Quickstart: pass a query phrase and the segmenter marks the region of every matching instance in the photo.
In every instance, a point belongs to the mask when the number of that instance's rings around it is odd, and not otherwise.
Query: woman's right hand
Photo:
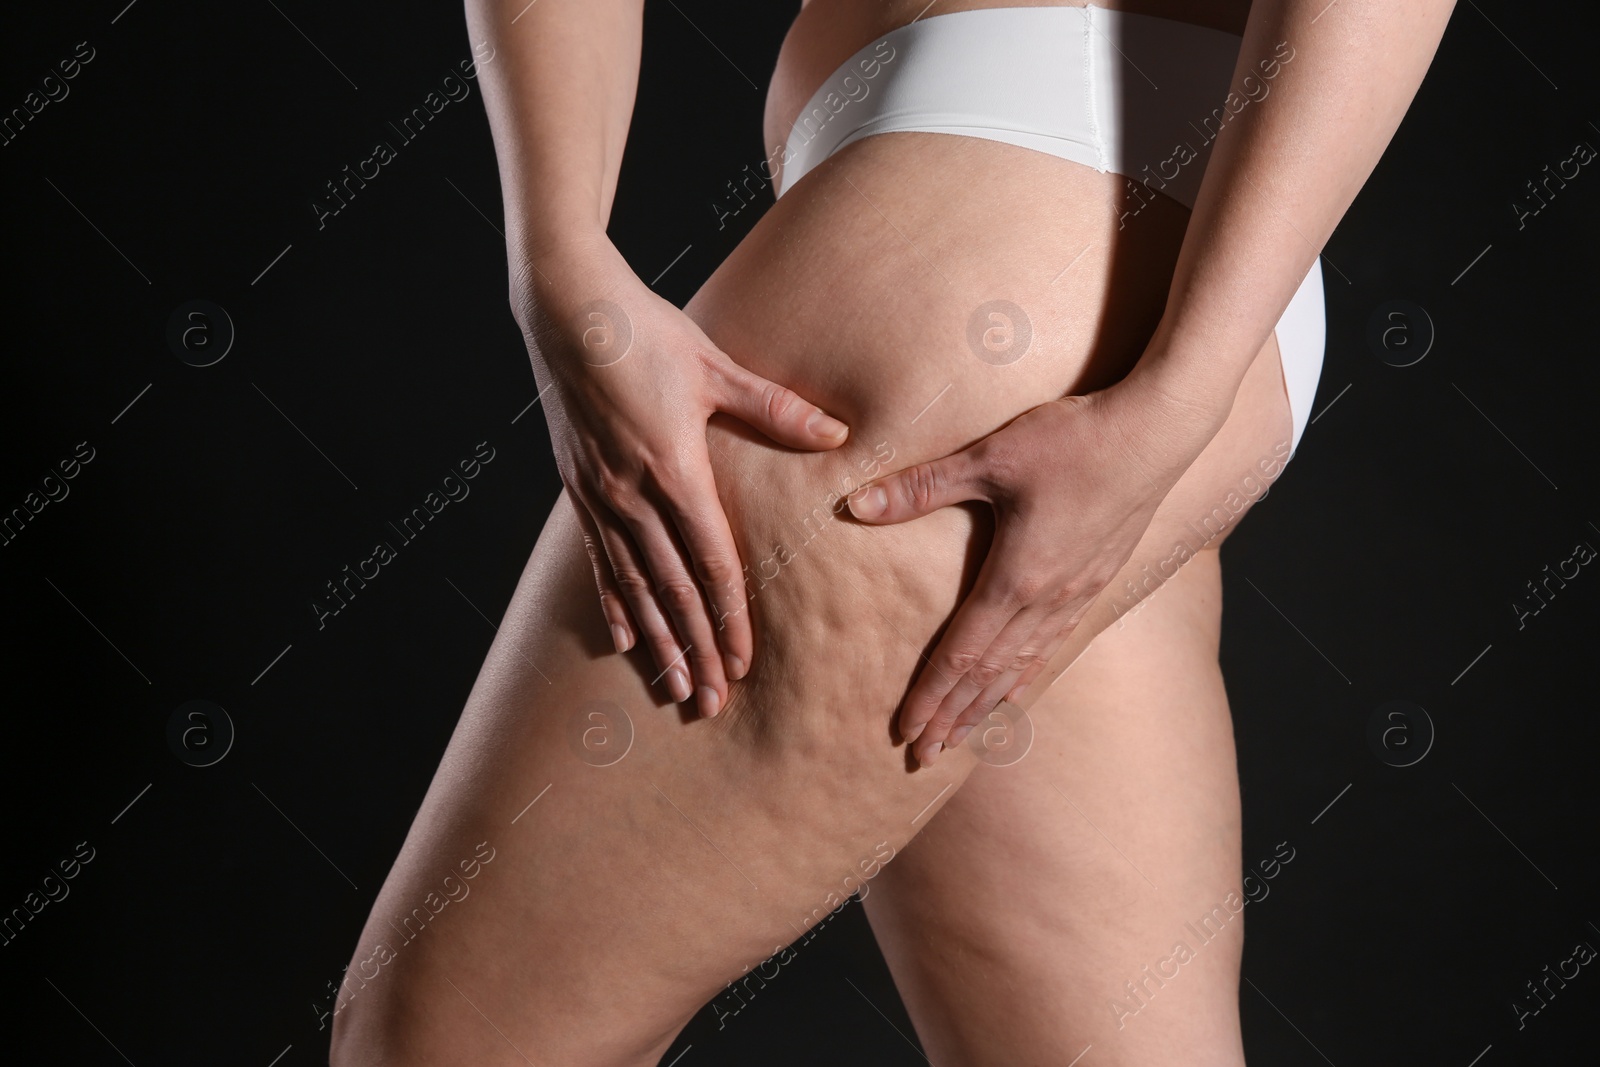
[[[681,703],[694,694],[700,714],[714,716],[727,702],[727,682],[743,677],[752,661],[753,643],[740,559],[715,486],[705,430],[713,411],[735,416],[780,444],[803,450],[830,450],[846,441],[847,427],[797,395],[739,366],[709,340],[685,313],[644,286],[609,241],[602,236],[512,269],[512,307],[528,345],[560,475],[575,504],[613,641],[619,653],[632,647],[642,634],[671,699]]]

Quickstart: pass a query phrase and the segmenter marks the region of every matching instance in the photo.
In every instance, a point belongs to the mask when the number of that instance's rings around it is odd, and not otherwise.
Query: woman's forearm
[[[1180,254],[1162,321],[1145,357],[1130,376],[1193,412],[1196,423],[1214,431],[1226,416],[1243,377],[1331,233],[1373,169],[1409,105],[1432,59],[1454,0],[1254,0],[1235,73],[1228,122],[1217,137]]]
[[[634,104],[641,49],[643,0],[466,0],[467,21],[473,38],[492,41],[497,61],[483,68],[481,82],[497,155],[505,209],[508,250],[514,278],[528,265],[566,246],[586,244],[604,236]]]

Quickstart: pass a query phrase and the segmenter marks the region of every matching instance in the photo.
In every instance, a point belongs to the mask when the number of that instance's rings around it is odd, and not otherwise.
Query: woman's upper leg
[[[1025,730],[1032,743],[979,768],[869,891],[866,909],[914,1023],[933,1061],[942,1065],[1067,1063],[1092,1044],[1094,1063],[1240,1062],[1236,1004],[1242,924],[1239,878],[1239,810],[1231,722],[1216,658],[1221,592],[1217,552],[1204,549],[1124,627],[1105,631],[1030,712]],[[1221,934],[1202,944],[1188,927],[1222,906]],[[1180,965],[1171,959],[1178,941],[1194,954]]]
[[[565,1063],[643,1061],[724,984],[763,960],[879,871],[972,768],[970,757],[913,772],[890,730],[895,704],[969,580],[984,538],[981,517],[957,508],[902,527],[866,528],[839,518],[838,499],[878,464],[906,465],[953,450],[1044,399],[1113,380],[1133,359],[1155,319],[1183,220],[1120,236],[1105,209],[1115,178],[1017,148],[930,134],[869,138],[837,156],[776,206],[690,305],[710,337],[740,361],[797,389],[850,422],[857,438],[837,453],[793,454],[719,424],[709,432],[723,500],[750,571],[758,656],[717,719],[688,721],[653,698],[643,658],[614,656],[593,600],[580,536],[563,498],[542,536],[407,843],[375,907],[344,988],[343,1049],[402,1043],[427,1062],[520,1062],[528,1043]],[[1033,338],[1021,360],[996,364],[967,345],[967,325],[982,302],[1009,299],[1029,316]],[[481,842],[495,853],[461,899],[439,885]],[[621,758],[604,766],[597,736],[632,739]],[[982,199],[952,195],[956,188],[987,189]]]
[[[920,1035],[940,1064],[987,1063],[1005,1045],[1008,1063],[1064,1063],[1093,1043],[1098,1063],[1144,1063],[1175,1056],[1218,1063],[1241,1062],[1236,1001],[1242,931],[1238,796],[1229,712],[1216,657],[1221,622],[1220,545],[1281,470],[1291,426],[1276,345],[1270,342],[1247,373],[1228,425],[1168,499],[1123,574],[1091,612],[1094,634],[1074,635],[1027,697],[1025,723],[1014,706],[994,713],[969,741],[985,762],[871,889],[867,911]],[[1188,928],[1221,904],[1227,932],[1221,940]],[[1195,955],[1178,965],[1172,951],[1180,942]],[[1162,973],[1183,975],[1170,989]]]
[[[985,1063],[998,1042],[1010,1043],[1009,1063],[1062,1062],[1093,1043],[1102,1062],[1146,1063],[1172,1054],[1217,1063],[1241,1062],[1236,999],[1242,932],[1238,805],[1230,718],[1216,658],[1221,608],[1219,546],[1281,470],[1291,422],[1275,343],[1266,346],[1246,375],[1228,425],[1167,500],[1123,574],[1090,613],[1096,633],[1074,635],[1022,702],[1029,707],[1025,728],[1013,707],[991,715],[1000,746],[873,889],[867,910],[919,1032],[942,1064]],[[1188,927],[1220,906],[1227,937],[1191,933]],[[1033,739],[1020,760],[1006,754],[1025,734]],[[970,747],[989,750],[980,726]]]

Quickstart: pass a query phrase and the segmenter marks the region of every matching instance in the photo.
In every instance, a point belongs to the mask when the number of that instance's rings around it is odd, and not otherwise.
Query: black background
[[[2,911],[9,914],[82,841],[96,858],[0,952],[11,1063],[325,1063],[317,1015],[404,836],[558,485],[527,359],[508,309],[496,166],[476,83],[320,230],[311,203],[472,51],[454,4],[111,1],[0,16],[0,105],[8,113],[84,40],[96,56],[0,153],[6,220],[4,449],[0,506],[8,515],[83,441],[95,458],[0,550],[5,615]],[[1512,1002],[1583,940],[1597,946],[1593,664],[1598,577],[1587,567],[1521,628],[1511,604],[1584,541],[1600,547],[1595,477],[1594,262],[1600,183],[1589,165],[1519,231],[1512,202],[1581,140],[1600,147],[1591,40],[1556,5],[1461,4],[1412,112],[1325,253],[1330,338],[1314,423],[1286,477],[1227,546],[1224,661],[1239,736],[1247,863],[1289,841],[1297,856],[1250,911],[1241,1006],[1252,1063],[1539,1063],[1585,1046],[1600,987],[1589,966],[1520,1031]],[[762,159],[761,100],[791,5],[684,1],[649,4],[641,93],[610,232],[638,274],[681,304],[759,217],[763,201],[718,224],[725,184]],[[710,1064],[923,1062],[859,907],[851,906],[722,1032],[702,1013],[663,1062]],[[309,601],[483,440],[496,458],[401,557],[320,631]],[[227,358],[205,369],[180,362],[165,340],[169,315],[192,298],[222,305],[238,332]],[[186,767],[167,746],[168,718],[192,698],[220,703],[238,732],[225,760]],[[1424,307],[1438,336],[1420,364],[1387,366],[1365,340],[1373,310],[1400,298]],[[1366,739],[1374,709],[1396,698],[1425,707],[1437,734],[1420,763],[1389,767]]]

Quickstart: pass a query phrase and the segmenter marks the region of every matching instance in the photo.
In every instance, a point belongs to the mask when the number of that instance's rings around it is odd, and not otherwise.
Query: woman
[[[335,1015],[334,1064],[653,1064],[702,1003],[773,980],[789,944],[852,892],[870,890],[867,912],[933,1063],[1068,1063],[1092,1045],[1095,1063],[1239,1062],[1239,816],[1230,722],[1216,657],[1221,610],[1217,545],[1281,469],[1303,428],[1321,357],[1315,257],[1397,126],[1438,43],[1451,3],[1371,0],[1058,4],[811,1],[786,37],[769,92],[765,131],[782,196],[682,312],[653,296],[604,237],[637,74],[641,3],[471,0],[468,25],[497,55],[481,72],[502,171],[514,308],[528,338],[566,488],[540,537],[443,761],[358,945]],[[973,741],[1010,724],[1032,728],[1025,760],[972,772],[994,747]]]

